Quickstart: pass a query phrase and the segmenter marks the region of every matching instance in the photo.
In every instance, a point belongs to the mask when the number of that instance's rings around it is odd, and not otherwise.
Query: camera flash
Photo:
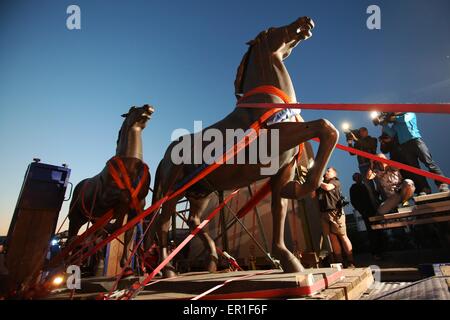
[[[375,111],[371,112],[370,116],[372,120],[378,117],[379,116],[379,112]]]
[[[344,122],[342,125],[342,130],[344,131],[348,131],[350,128],[350,124],[348,122]]]

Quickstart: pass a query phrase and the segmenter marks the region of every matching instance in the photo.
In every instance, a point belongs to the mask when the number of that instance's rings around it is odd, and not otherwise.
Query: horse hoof
[[[163,278],[171,278],[176,277],[176,274],[174,270],[170,269],[163,269],[162,274]]]
[[[294,259],[289,259],[291,260],[285,262],[281,261],[281,265],[285,273],[293,273],[304,272],[305,269],[299,260],[295,257],[292,258]]]
[[[213,273],[217,272],[218,268],[217,269],[218,262],[218,258],[213,256],[211,256],[211,259],[208,265],[207,269],[209,273]]]
[[[305,270],[303,266],[299,260],[288,250],[285,248],[276,248],[272,250],[273,254],[274,257],[279,259],[282,268],[285,273],[293,273],[302,272]]]

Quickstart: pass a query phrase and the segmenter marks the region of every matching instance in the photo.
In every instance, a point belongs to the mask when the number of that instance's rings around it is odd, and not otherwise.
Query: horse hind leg
[[[299,260],[288,250],[285,244],[284,237],[285,223],[288,205],[288,200],[281,197],[281,191],[285,183],[292,180],[294,178],[295,170],[295,161],[292,161],[290,164],[281,169],[277,175],[271,178],[272,194],[272,207],[273,229],[272,251],[272,255],[279,260],[284,272],[290,273],[293,272],[301,272],[305,270]]]
[[[204,246],[209,252],[209,259],[207,267],[208,272],[213,273],[217,271],[218,260],[218,256],[215,243],[211,236],[203,229],[198,234]],[[192,230],[200,225],[200,218],[206,207],[209,202],[210,201],[206,198],[197,199],[189,198],[190,208],[189,222],[189,226]]]
[[[295,199],[300,199],[313,191],[319,187],[321,181],[332,152],[339,138],[339,134],[335,127],[328,121],[324,119],[320,119],[314,121],[297,123],[291,122],[278,123],[271,126],[270,129],[279,129],[281,139],[279,143],[280,150],[287,150],[301,143],[314,138],[320,138],[319,148],[315,157],[313,166],[309,171],[305,183],[301,184],[297,181],[291,181],[286,184],[281,192],[282,198]]]
[[[168,248],[168,234],[171,223],[171,218],[176,209],[176,205],[179,199],[180,199],[184,196],[182,195],[172,199],[163,204],[161,214],[158,220],[158,238],[160,253],[160,262],[164,261],[169,255]],[[162,270],[163,278],[170,278],[176,276],[175,269],[173,265],[169,262]]]

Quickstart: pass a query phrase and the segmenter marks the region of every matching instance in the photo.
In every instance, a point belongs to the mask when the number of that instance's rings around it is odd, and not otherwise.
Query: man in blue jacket
[[[444,176],[442,171],[432,158],[431,154],[420,133],[417,123],[417,119],[415,113],[409,112],[407,113],[394,113],[393,117],[391,118],[392,124],[383,123],[383,132],[392,137],[396,136],[407,164],[412,166],[419,167],[418,160],[424,164],[428,169],[429,171],[438,175]],[[425,177],[416,182],[416,186],[419,193],[422,194],[431,193],[431,191],[427,185]],[[444,192],[449,190],[448,185],[439,181],[434,181],[438,187],[440,192]]]

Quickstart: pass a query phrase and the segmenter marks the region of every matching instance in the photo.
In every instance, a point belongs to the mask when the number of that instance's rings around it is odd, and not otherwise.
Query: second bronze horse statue
[[[287,198],[301,198],[318,188],[327,164],[338,139],[338,132],[330,122],[324,119],[307,122],[280,121],[269,121],[262,127],[268,130],[278,129],[280,137],[278,159],[279,167],[276,173],[270,176],[272,197],[273,233],[272,256],[279,260],[285,272],[298,272],[303,270],[301,263],[286,247],[284,239],[285,222],[288,203]],[[296,102],[295,90],[288,72],[283,62],[300,42],[309,38],[314,25],[313,21],[307,17],[303,17],[290,24],[279,28],[271,28],[262,32],[253,40],[249,42],[250,46],[239,67],[235,83],[236,95],[242,103],[278,103],[287,102],[278,94],[271,92],[261,92],[249,95],[256,88],[269,87],[278,89],[292,102]],[[231,190],[247,186],[254,182],[268,177],[261,174],[262,164],[224,164],[178,197],[164,203],[158,221],[157,231],[161,261],[168,256],[168,234],[170,219],[176,208],[177,202],[184,196],[190,201],[190,227],[198,226],[201,214],[208,204],[208,194],[217,191]],[[172,150],[183,138],[178,141],[173,142],[168,148],[157,169],[154,188],[153,203],[162,198],[173,186],[184,182],[194,175],[203,164],[197,165],[184,163],[177,165],[171,159]],[[269,109],[235,108],[228,116],[203,131],[213,128],[219,130],[225,137],[227,129],[247,129]],[[296,162],[296,156],[299,151],[298,145],[314,138],[320,138],[320,143],[313,167],[309,171],[305,181],[302,185],[294,179]],[[200,236],[207,245],[211,257],[208,267],[209,271],[216,271],[218,256],[214,241],[206,232],[201,232]],[[175,275],[173,266],[169,264],[163,270],[163,276],[168,277]],[[154,239],[154,235],[148,234],[146,241],[148,248]],[[276,114],[272,119],[286,114],[283,110],[280,114]],[[207,144],[203,143],[202,152]]]
[[[121,227],[126,216],[134,215],[136,207],[143,210],[145,203],[145,198],[149,192],[150,178],[147,165],[143,161],[142,131],[154,111],[153,107],[146,105],[141,107],[131,107],[127,113],[121,116],[125,118],[119,132],[118,137],[115,157],[109,160],[103,170],[94,177],[83,180],[77,184],[74,190],[73,199],[70,205],[69,220],[69,241],[76,237],[81,227],[89,221],[94,222],[109,210],[113,209],[113,222],[106,229],[110,233]],[[123,268],[127,259],[134,228],[125,233],[124,241],[125,245],[120,263]],[[129,191],[135,191],[134,195]]]

